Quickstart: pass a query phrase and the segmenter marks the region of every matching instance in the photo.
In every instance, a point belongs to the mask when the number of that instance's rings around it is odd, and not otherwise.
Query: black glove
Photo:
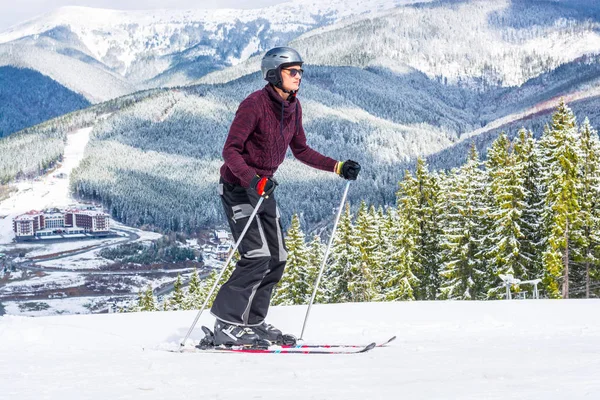
[[[348,180],[356,180],[359,173],[361,169],[361,167],[356,161],[348,160],[340,164],[342,165],[338,167],[339,173],[338,171],[339,175]]]
[[[274,178],[269,178],[265,176],[262,177],[257,175],[250,181],[250,188],[254,189],[259,196],[267,198],[272,194],[278,184]]]

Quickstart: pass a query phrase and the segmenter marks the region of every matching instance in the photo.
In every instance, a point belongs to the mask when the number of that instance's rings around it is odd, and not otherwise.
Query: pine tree
[[[578,132],[574,115],[562,100],[557,111],[553,116],[551,127],[546,127],[540,143],[542,155],[544,195],[544,209],[543,214],[545,247],[542,258],[545,273],[544,283],[549,296],[555,298],[561,295],[560,284],[562,280],[562,297],[568,299],[571,261],[581,256],[581,205],[577,197],[581,190],[581,159],[578,141]]]
[[[488,282],[488,297],[495,298],[500,298],[504,291],[504,286],[498,283],[498,276],[503,275],[512,275],[517,278],[522,279],[525,275],[527,260],[521,253],[521,242],[524,236],[521,230],[523,212],[526,207],[525,199],[524,176],[518,165],[516,156],[512,150],[510,140],[503,132],[492,145],[488,153],[487,168],[491,198],[491,211],[489,215],[493,223],[493,229],[487,236],[487,241],[492,246],[484,251],[489,262],[488,268],[489,274],[496,279]]]
[[[311,285],[309,295],[307,298],[307,303],[309,302],[313,292],[323,260],[325,249],[323,244],[319,236],[315,235],[310,243],[308,251],[308,265],[307,269],[308,281]],[[326,302],[326,291],[324,287],[324,283],[322,278],[314,300],[315,303],[322,303]]]
[[[520,254],[524,258],[525,262],[522,278],[526,280],[542,278],[541,245],[542,238],[541,231],[541,210],[542,206],[541,181],[538,146],[531,132],[521,128],[517,137],[514,141],[514,151],[516,159],[517,168],[523,176],[524,199],[525,205],[521,220],[521,231],[523,236],[520,242]]]
[[[386,224],[389,228],[390,235],[388,240],[385,245],[386,256],[385,259],[385,272],[381,285],[381,295],[385,301],[415,300],[414,289],[420,283],[410,269],[414,265],[415,249],[415,236],[404,232],[410,232],[414,227],[414,222],[407,220],[406,214],[397,213],[395,217],[390,212]]]
[[[149,284],[147,288],[144,292],[140,292],[139,300],[138,303],[138,307],[139,311],[158,311],[153,292],[152,286]]]
[[[174,284],[173,294],[165,301],[165,305],[168,310],[174,311],[183,309],[184,305],[184,293],[182,287],[183,284],[181,279],[181,275],[179,273]]]
[[[377,241],[378,235],[376,222],[368,211],[365,201],[362,201],[358,211],[356,219],[356,228],[354,231],[354,242],[358,248],[359,258],[353,262],[350,263],[349,278],[348,282],[349,300],[355,302],[363,302],[370,301],[375,297],[375,293],[373,271],[377,269],[378,262],[377,257]]]
[[[436,176],[429,173],[427,164],[424,159],[418,157],[415,174],[418,190],[417,194],[418,198],[416,213],[418,225],[418,234],[416,241],[415,267],[411,267],[419,282],[415,297],[421,299],[434,300],[439,289],[440,281],[439,271],[441,259],[441,240],[442,234],[440,217],[441,211],[440,191]]]
[[[580,198],[581,200],[582,232],[583,258],[584,268],[581,281],[585,287],[585,297],[590,298],[590,290],[591,276],[595,275],[599,269],[600,265],[600,261],[598,252],[600,244],[600,141],[597,132],[591,128],[588,118],[586,118],[580,130],[580,143],[582,160],[582,181]]]
[[[411,297],[413,297],[415,293],[419,293],[419,284],[423,282],[420,279],[426,275],[422,264],[420,263],[421,259],[418,255],[418,242],[421,235],[421,212],[420,201],[421,197],[420,188],[420,184],[410,171],[406,170],[403,179],[399,184],[399,188],[396,194],[397,202],[397,214],[394,245],[394,251],[392,258],[396,264],[395,268],[402,276],[406,271],[410,271],[418,279],[414,281],[416,287],[410,287]],[[416,299],[424,299],[424,297],[418,298]]]
[[[279,283],[271,303],[277,305],[290,305],[305,304],[307,299],[311,294],[311,285],[308,268],[308,251],[306,247],[304,234],[301,229],[298,215],[294,214],[285,240],[288,251],[285,273]]]
[[[351,278],[350,271],[359,258],[357,247],[355,241],[354,228],[351,217],[349,204],[347,204],[345,210],[340,217],[334,240],[332,246],[330,258],[331,260],[330,265],[327,269],[327,275],[325,281],[326,295],[328,303],[337,303],[350,301],[351,296],[348,286]]]
[[[395,213],[393,209],[388,209],[388,212],[384,214],[380,224],[380,241],[381,251],[383,255],[383,260],[380,266],[374,282],[376,294],[375,301],[387,301],[386,295],[389,288],[395,286],[395,282],[393,278],[396,272],[392,271],[394,264],[391,260],[391,256],[395,249],[393,242],[393,238],[395,227]]]
[[[444,299],[481,299],[486,297],[485,284],[486,273],[485,268],[485,261],[482,257],[481,244],[483,240],[485,226],[483,222],[486,211],[483,190],[485,179],[483,171],[479,168],[480,163],[478,154],[473,144],[470,150],[467,163],[448,177],[449,181],[445,184],[447,192],[446,204],[444,214],[446,229],[444,233],[444,262],[441,273],[442,281],[438,297]]]
[[[369,213],[376,225],[375,247],[374,260],[375,260],[372,272],[373,280],[373,286],[374,294],[373,301],[382,301],[382,282],[387,274],[388,261],[387,256],[388,253],[387,248],[389,241],[390,228],[388,224],[387,218],[381,206],[376,210],[374,206],[370,206]]]
[[[384,212],[382,207],[380,206],[377,211],[378,227],[378,234],[377,245],[381,260],[374,272],[374,284],[375,296],[374,301],[385,301],[385,297],[384,295],[386,283],[388,279],[390,268],[389,256],[392,251],[391,234],[392,236],[392,227],[393,221],[390,214]]]
[[[201,290],[201,284],[199,278],[197,269],[195,269],[191,277],[188,285],[188,289],[183,302],[183,309],[188,310],[195,310],[200,309],[202,305]]]

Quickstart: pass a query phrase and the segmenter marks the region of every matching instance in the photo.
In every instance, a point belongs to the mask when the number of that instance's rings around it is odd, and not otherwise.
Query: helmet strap
[[[282,84],[282,80],[281,79],[277,82],[278,83],[272,86],[274,86],[281,90],[285,93],[289,95],[287,99],[287,101],[289,101],[293,99],[296,95],[298,91],[299,90],[287,90],[283,88]]]

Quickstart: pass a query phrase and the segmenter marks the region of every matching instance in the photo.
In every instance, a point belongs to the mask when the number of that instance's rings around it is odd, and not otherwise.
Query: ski
[[[281,345],[282,348],[293,348],[297,349],[314,348],[363,348],[367,346],[367,345],[342,344],[333,344],[329,345],[321,344],[298,344],[296,345]],[[396,339],[396,336],[393,337],[384,342],[376,343],[375,347],[383,347],[387,345]]]
[[[289,348],[290,347],[285,348],[281,346],[272,346],[268,348],[238,347],[234,346],[230,347],[221,347],[221,346],[205,348],[201,348],[197,346],[194,352],[223,353],[223,352],[236,353],[267,354],[333,354],[356,354],[368,352],[378,346],[375,342],[368,345],[354,348],[347,347],[345,348],[329,348],[321,346],[316,347],[304,348],[295,347]]]
[[[296,339],[291,335],[283,335],[282,339],[283,343],[269,345],[269,342],[262,340],[253,345],[244,346],[224,345],[215,346],[213,333],[209,328],[202,326],[205,337],[193,348],[182,348],[179,352],[223,352],[238,353],[273,354],[355,354],[367,352],[377,347],[381,347],[385,346],[396,339],[396,335],[385,341],[380,343],[374,342],[364,345],[348,344],[308,344],[296,343]]]

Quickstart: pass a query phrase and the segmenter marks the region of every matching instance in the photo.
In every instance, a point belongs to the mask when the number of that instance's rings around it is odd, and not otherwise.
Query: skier
[[[251,94],[241,102],[231,126],[222,152],[224,163],[220,170],[219,193],[234,239],[238,240],[260,197],[265,197],[262,204],[238,248],[241,257],[228,281],[222,285],[211,308],[211,314],[216,317],[214,332],[215,345],[253,345],[262,339],[274,343],[281,343],[283,336],[280,330],[265,322],[274,286],[280,281],[286,262],[287,254],[281,227],[279,210],[273,193],[278,184],[273,175],[284,160],[288,145],[297,159],[313,168],[334,172],[346,179],[356,180],[361,166],[353,160],[341,162],[325,156],[310,148],[307,144],[302,122],[302,108],[296,96],[301,82],[303,61],[297,51],[288,47],[277,47],[268,51],[262,59],[261,68],[264,79],[268,82],[265,87]]]

